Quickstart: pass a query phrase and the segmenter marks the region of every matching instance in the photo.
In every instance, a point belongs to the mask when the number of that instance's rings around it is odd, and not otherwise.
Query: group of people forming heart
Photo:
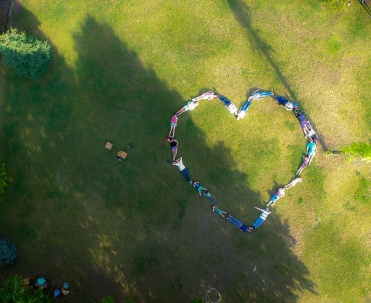
[[[300,111],[298,107],[298,103],[292,102],[281,96],[276,95],[274,91],[265,91],[257,90],[250,95],[239,110],[229,99],[220,94],[209,91],[191,99],[188,103],[171,117],[170,131],[165,141],[169,142],[172,150],[173,163],[180,171],[187,181],[189,185],[195,187],[200,197],[204,194],[212,203],[212,210],[234,225],[243,232],[251,232],[260,226],[266,219],[271,212],[268,207],[274,205],[276,201],[285,196],[285,191],[303,180],[300,175],[304,168],[310,165],[317,151],[317,146],[318,136],[305,116],[304,112]],[[178,141],[174,139],[175,133],[175,129],[180,115],[185,112],[194,110],[198,105],[200,100],[210,100],[217,98],[221,101],[231,114],[232,113],[239,120],[245,117],[253,101],[262,99],[265,97],[271,97],[281,106],[290,111],[293,111],[301,126],[305,137],[309,140],[306,147],[306,154],[296,174],[298,176],[285,186],[277,190],[273,195],[264,209],[254,208],[262,212],[251,226],[246,225],[236,218],[232,216],[227,212],[220,209],[216,206],[216,202],[207,188],[203,187],[198,181],[191,181],[188,170],[183,163],[182,157],[176,158],[178,150]]]

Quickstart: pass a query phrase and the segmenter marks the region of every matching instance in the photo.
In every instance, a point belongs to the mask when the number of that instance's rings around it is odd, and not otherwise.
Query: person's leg
[[[229,106],[227,106],[228,111],[233,114],[236,115],[237,111],[237,107],[232,103],[230,103]]]
[[[185,177],[188,183],[190,182],[190,178],[188,173],[188,169],[186,168],[182,170],[181,171],[182,175]]]
[[[303,131],[304,137],[306,137],[306,133],[305,128],[306,130],[306,125],[305,120],[301,121],[300,120],[300,124]]]
[[[177,148],[173,149],[172,148],[173,157],[173,161],[175,161],[177,153],[178,148],[177,150]]]
[[[264,92],[260,91],[259,94],[263,97],[267,97],[272,95],[272,92],[268,91],[262,91]]]
[[[301,165],[299,169],[296,173],[296,175],[300,175],[300,174],[304,168],[306,166],[302,165]]]
[[[279,199],[279,196],[275,193],[271,198],[268,203],[268,206],[272,204],[273,206],[278,199]]]
[[[309,155],[308,166],[310,166],[313,159],[315,155],[315,153],[313,152]]]
[[[175,135],[175,129],[177,125],[176,124],[172,126],[172,135],[170,136],[174,137]]]
[[[230,103],[231,105],[231,101],[229,100],[225,97],[221,95],[218,95],[218,98],[222,101],[224,105],[228,107],[229,105]]]
[[[243,105],[241,109],[242,111],[246,111],[247,112],[252,103],[250,100],[247,100],[244,105]]]
[[[171,125],[169,135],[170,137],[174,137],[174,127],[172,123]]]
[[[183,107],[177,112],[176,113],[177,117],[178,116],[185,112],[187,110],[185,109],[187,108]]]
[[[240,227],[243,223],[237,219],[231,216],[230,216],[227,218],[228,220],[229,221],[238,228],[240,228]]]
[[[208,197],[212,204],[216,204],[216,200],[211,196]]]
[[[257,228],[265,221],[259,216],[253,224],[254,225],[252,225],[255,230]]]

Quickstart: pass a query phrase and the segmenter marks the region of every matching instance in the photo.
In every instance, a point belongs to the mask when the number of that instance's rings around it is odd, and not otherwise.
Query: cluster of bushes
[[[16,29],[10,29],[8,32],[0,36],[0,51],[3,55],[3,60],[7,66],[15,70],[20,75],[25,76],[30,79],[37,79],[44,75],[52,61],[52,57],[51,46],[45,41],[41,41],[36,38],[31,36],[26,36],[25,32],[20,32]]]

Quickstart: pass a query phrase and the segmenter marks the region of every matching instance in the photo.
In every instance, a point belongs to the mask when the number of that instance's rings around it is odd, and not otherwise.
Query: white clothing
[[[185,107],[185,109],[186,111],[191,110],[191,111],[195,109],[198,105],[198,103],[191,101],[190,102],[189,101]]]
[[[228,109],[230,113],[235,114],[236,114],[238,110],[234,104],[232,103],[226,108]]]
[[[178,162],[172,164],[176,166],[177,166],[180,171],[184,170],[186,168],[183,163],[181,157]]]
[[[205,93],[204,93],[197,97],[193,98],[192,97],[192,101],[207,100],[211,100],[218,96],[213,93],[215,92],[209,91]]]
[[[265,220],[271,212],[270,211],[262,210],[262,212],[260,216],[261,219]]]

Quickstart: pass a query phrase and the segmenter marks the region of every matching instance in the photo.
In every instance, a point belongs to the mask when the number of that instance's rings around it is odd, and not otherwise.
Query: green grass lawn
[[[23,0],[16,7],[10,23],[32,35],[48,40],[53,45],[54,63],[44,78],[34,81],[18,77],[2,63],[0,67],[0,129],[1,139],[0,160],[8,166],[9,185],[0,208],[0,236],[7,237],[17,244],[18,258],[15,264],[2,268],[0,283],[11,274],[46,275],[54,286],[68,281],[74,294],[71,302],[99,302],[103,296],[112,295],[118,303],[131,296],[137,302],[188,302],[195,297],[204,297],[207,289],[214,287],[222,294],[222,302],[370,302],[371,258],[370,165],[360,161],[346,162],[345,158],[325,155],[327,149],[333,150],[355,141],[370,142],[371,124],[371,20],[357,1],[336,11],[316,0],[224,1],[64,1]],[[163,141],[168,131],[171,116],[192,96],[209,89],[217,90],[240,106],[247,94],[257,88],[274,89],[279,94],[299,101],[321,137],[320,149],[312,165],[303,172],[303,182],[287,192],[286,197],[278,201],[267,221],[252,234],[243,234],[211,211],[207,198],[200,199],[174,166],[166,164],[172,153]],[[275,189],[292,179],[305,150],[305,139],[293,114],[277,106],[272,99],[252,103],[248,116],[237,122],[217,100],[201,102],[197,110],[180,116],[175,136],[179,142],[179,152],[192,177],[208,187],[222,209],[250,225],[260,214],[253,206],[263,207]],[[116,152],[126,147],[130,141],[134,146],[123,165],[113,160]],[[110,152],[103,147],[108,140],[115,145]]]

